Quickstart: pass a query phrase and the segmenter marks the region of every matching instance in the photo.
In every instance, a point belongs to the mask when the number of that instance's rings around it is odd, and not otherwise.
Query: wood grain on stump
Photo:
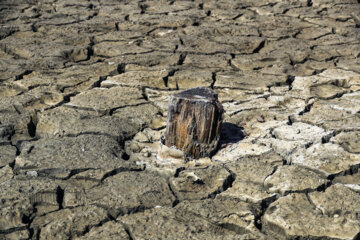
[[[207,88],[200,87],[196,88],[193,88],[171,96],[169,104],[167,123],[165,138],[165,144],[169,147],[174,146],[184,152],[187,157],[198,158],[209,156],[211,156],[217,148],[219,143],[221,126],[223,118],[223,108],[221,104],[218,100],[218,96],[216,92]]]

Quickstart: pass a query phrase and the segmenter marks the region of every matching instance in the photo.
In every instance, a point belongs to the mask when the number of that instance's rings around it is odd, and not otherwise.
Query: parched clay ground
[[[248,0],[194,1],[66,0],[0,0],[0,239],[360,239],[360,54],[360,3],[355,0]],[[222,133],[221,148],[213,157],[185,162],[177,150],[164,147],[160,140],[165,128],[169,96],[181,90],[197,86],[207,86],[216,90],[226,111]]]

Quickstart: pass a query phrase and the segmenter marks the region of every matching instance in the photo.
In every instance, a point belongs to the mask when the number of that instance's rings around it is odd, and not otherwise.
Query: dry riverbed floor
[[[287,239],[360,239],[360,3],[355,0],[244,0],[142,1],[122,0],[0,0],[0,239]],[[185,162],[177,150],[164,147],[160,142],[165,129],[169,96],[182,90],[198,86],[212,87],[217,92],[226,112],[222,132],[220,149],[214,156]]]

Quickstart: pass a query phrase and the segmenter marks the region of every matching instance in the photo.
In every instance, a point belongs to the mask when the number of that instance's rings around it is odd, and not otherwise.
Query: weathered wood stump
[[[223,118],[223,108],[221,104],[218,100],[218,96],[216,92],[210,89],[202,87],[196,87],[171,96],[169,103],[167,125],[165,135],[165,145],[169,147],[174,146],[184,152],[186,157],[197,158],[211,156],[217,148],[219,143],[220,137],[221,126]]]

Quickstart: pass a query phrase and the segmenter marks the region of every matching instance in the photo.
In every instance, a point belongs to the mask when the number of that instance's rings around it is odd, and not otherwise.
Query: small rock
[[[38,175],[37,171],[27,171],[26,174],[27,176],[32,177],[37,177]]]

